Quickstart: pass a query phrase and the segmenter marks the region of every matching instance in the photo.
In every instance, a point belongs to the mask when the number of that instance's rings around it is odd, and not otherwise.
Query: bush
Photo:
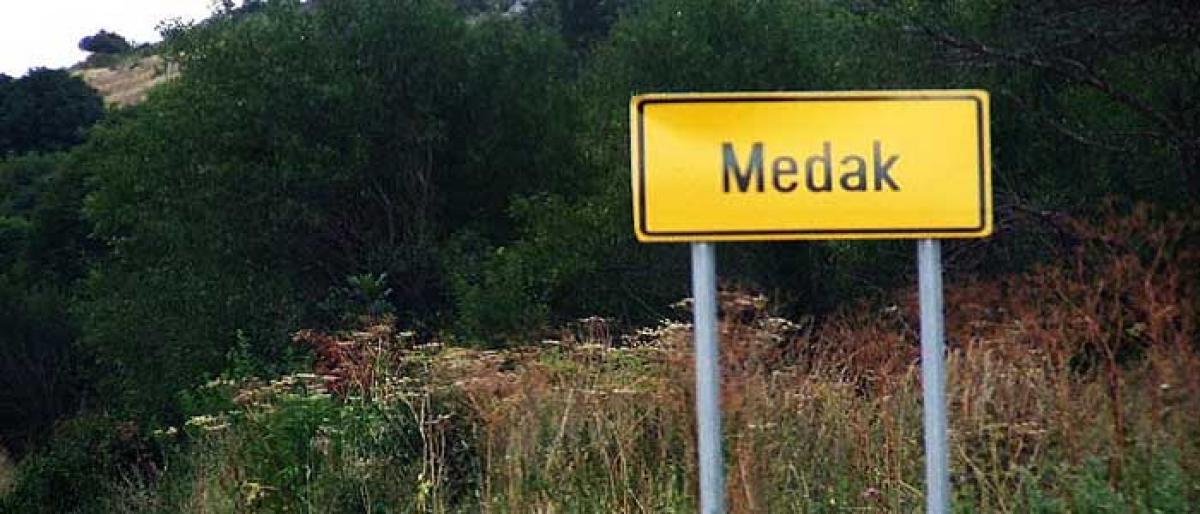
[[[432,255],[432,173],[427,160],[443,136],[439,119],[455,90],[437,85],[455,82],[460,65],[455,50],[463,26],[436,2],[358,2],[332,5],[313,15],[290,3],[277,3],[238,19],[220,18],[174,37],[170,51],[184,53],[183,76],[119,122],[104,127],[82,153],[85,164],[97,174],[98,189],[87,207],[99,235],[114,253],[96,265],[80,315],[87,326],[85,345],[96,350],[105,369],[100,382],[127,406],[154,411],[168,408],[174,395],[219,372],[239,330],[254,344],[251,355],[268,365],[280,363],[289,331],[322,315],[311,298],[322,298],[347,275],[387,273],[396,303],[417,313],[433,307],[424,300],[436,297],[437,274]]]
[[[82,142],[88,128],[104,115],[103,101],[96,92],[79,78],[72,76],[67,71],[36,68],[17,80],[0,84],[0,159],[9,155],[38,151],[53,151],[66,149]]]
[[[132,49],[130,43],[123,37],[116,33],[107,31],[102,29],[94,35],[85,37],[81,39],[78,45],[79,49],[86,52],[102,54],[115,54],[127,52]]]
[[[324,3],[313,11],[280,1],[238,17],[219,17],[173,36],[165,51],[180,58],[182,77],[155,92],[147,103],[100,128],[80,154],[83,165],[96,174],[97,191],[90,197],[86,213],[112,254],[95,265],[79,315],[86,325],[84,344],[99,355],[106,390],[129,405],[156,410],[168,405],[177,393],[218,372],[238,330],[253,342],[252,354],[266,364],[279,363],[288,331],[330,321],[328,306],[341,302],[344,277],[384,276],[379,286],[400,319],[430,321],[443,314],[449,303],[442,248],[450,233],[468,226],[493,242],[512,235],[512,223],[505,215],[509,198],[557,183],[569,170],[561,161],[573,151],[569,123],[574,119],[573,102],[565,83],[571,55],[552,33],[514,20],[491,18],[468,24],[445,2],[367,0]],[[329,299],[323,310],[313,299]]]
[[[83,175],[69,167],[69,158],[62,154],[29,154],[0,160],[0,357],[0,434],[9,450],[21,456],[29,445],[43,441],[56,420],[75,412],[85,388],[78,374],[81,359],[73,345],[80,330],[68,311],[74,299],[73,284],[81,277],[95,245],[88,240],[89,229],[81,218],[80,207],[85,190]]]
[[[633,238],[629,205],[628,101],[631,94],[652,91],[756,90],[801,90],[846,87],[882,79],[889,67],[870,62],[869,35],[878,30],[869,19],[857,17],[834,5],[767,0],[750,6],[725,0],[649,2],[617,23],[607,41],[595,47],[577,82],[582,112],[576,126],[575,153],[561,164],[565,169],[554,184],[572,187],[529,195],[511,203],[508,211],[517,228],[511,239],[489,245],[474,240],[464,261],[451,265],[452,287],[462,330],[471,337],[501,340],[570,319],[594,314],[617,317],[633,324],[656,319],[667,313],[667,304],[687,294],[688,258],[684,245],[639,245]],[[900,280],[892,268],[877,263],[890,247],[866,244],[863,257],[828,266],[837,253],[815,244],[798,245],[722,245],[720,274],[733,280],[787,292],[795,304],[786,306],[819,313],[828,311],[876,278],[884,282],[874,287],[885,288]],[[907,251],[897,267],[911,257]]]
[[[440,512],[470,501],[474,456],[458,402],[449,392],[424,387],[428,374],[425,353],[408,350],[409,336],[377,322],[347,335],[304,331],[296,335],[297,342],[313,348],[319,356],[314,370],[320,374],[296,373],[265,381],[255,378],[214,380],[190,393],[184,403],[193,407],[182,428],[159,431],[187,441],[177,470],[138,495],[137,503],[169,511],[196,508],[204,511],[279,512],[313,507],[326,512]]]
[[[78,375],[80,360],[73,347],[78,330],[66,312],[69,298],[65,292],[56,289],[15,286],[0,274],[0,435],[7,450],[19,456],[31,446],[43,442],[56,421],[75,414],[84,389]]]
[[[159,450],[143,438],[134,424],[119,421],[101,414],[75,418],[64,423],[56,429],[50,441],[38,451],[20,462],[12,490],[8,495],[0,499],[0,510],[7,512],[54,513],[71,512],[106,512],[99,500],[111,494],[122,480],[145,481],[154,479],[160,471]]]

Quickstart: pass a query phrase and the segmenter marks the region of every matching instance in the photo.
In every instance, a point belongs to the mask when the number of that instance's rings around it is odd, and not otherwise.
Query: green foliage
[[[458,419],[456,403],[451,397],[434,402],[427,391],[400,389],[415,379],[372,384],[372,398],[333,396],[325,392],[318,377],[299,373],[268,381],[217,379],[188,393],[186,401],[193,409],[183,427],[155,431],[162,440],[175,441],[177,466],[153,483],[131,484],[125,495],[142,499],[124,503],[124,510],[177,511],[190,506],[208,512],[284,512],[299,508],[333,512],[428,512],[470,499],[464,495],[472,480],[468,472],[474,457],[465,445],[468,434],[446,423],[446,419]]]
[[[1047,15],[1042,22],[1012,3],[926,3],[754,2],[661,0],[629,9],[585,62],[578,88],[583,114],[573,157],[562,165],[585,179],[550,203],[538,196],[530,199],[545,215],[516,218],[521,228],[514,240],[475,254],[485,261],[459,267],[456,297],[465,324],[476,334],[490,325],[501,331],[592,313],[628,317],[633,302],[642,302],[634,312],[653,317],[673,298],[647,282],[642,274],[685,277],[687,258],[671,257],[661,248],[637,248],[629,235],[627,105],[630,94],[651,91],[805,90],[974,87],[993,91],[993,139],[999,232],[993,243],[983,247],[949,244],[951,269],[986,274],[1014,273],[1053,255],[1063,242],[1053,217],[1059,212],[1097,212],[1097,198],[1112,195],[1126,201],[1149,199],[1172,206],[1186,200],[1189,146],[1196,142],[1195,103],[1170,92],[1190,89],[1196,74],[1194,47],[1182,43],[1187,24],[1162,28],[1163,45],[1149,47],[1157,22],[1121,24],[1122,15],[1145,21],[1159,5],[1090,10],[1071,1],[1034,9]],[[769,291],[787,302],[783,308],[822,314],[850,299],[884,292],[910,281],[912,251],[905,243],[850,243],[722,245],[722,275],[730,281]],[[1102,39],[1127,43],[1118,58],[1085,36],[1056,47],[1062,33],[1083,34],[1103,26]],[[1012,56],[993,55],[967,44],[974,41],[997,44]],[[1064,74],[1074,61],[1094,68],[1085,75]],[[1170,131],[1155,125],[1156,113],[1169,113]],[[591,230],[606,235],[577,239],[576,232]],[[1147,69],[1148,63],[1162,63],[1162,72]],[[1144,99],[1146,113],[1133,108]],[[1137,92],[1131,104],[1122,94]],[[636,301],[625,291],[638,290]]]
[[[612,27],[618,20],[621,14],[630,12],[640,0],[542,0],[530,2],[528,16],[540,23],[556,27],[562,38],[577,54],[585,54],[593,47],[606,39]]]
[[[1192,512],[1194,507],[1190,502],[1189,495],[1195,495],[1194,487],[1189,491],[1190,482],[1185,471],[1181,468],[1177,451],[1169,448],[1138,454],[1136,459],[1130,459],[1130,466],[1114,488],[1114,482],[1105,463],[1097,459],[1090,459],[1085,462],[1070,484],[1070,502],[1075,512],[1112,512],[1180,514]]]
[[[0,275],[0,437],[9,451],[19,454],[31,445],[42,442],[51,427],[62,418],[75,414],[81,390],[77,374],[79,360],[71,347],[77,335],[77,328],[65,313],[69,295],[61,290],[45,286],[32,287],[14,283],[7,277]]]
[[[1048,494],[1043,490],[1043,482],[1028,469],[1021,469],[1021,484],[1023,488],[1017,498],[1018,503],[1015,507],[1018,511],[1033,514],[1051,514],[1065,512],[1064,500]]]
[[[993,134],[997,183],[1002,192],[1014,192],[1035,207],[1084,209],[1104,195],[1153,200],[1164,205],[1182,206],[1200,191],[1199,169],[1200,101],[1182,92],[1200,85],[1200,62],[1194,41],[1200,29],[1196,6],[1172,2],[1153,2],[1107,5],[1097,8],[1084,1],[1068,0],[1035,4],[1008,2],[964,3],[922,2],[888,2],[879,13],[888,23],[908,26],[928,57],[921,70],[951,72],[958,82],[970,80],[993,91],[992,113],[1011,114],[994,116]]]
[[[460,327],[477,340],[517,340],[574,317],[598,314],[615,316],[628,321],[655,319],[661,316],[668,303],[686,295],[687,280],[685,247],[645,247],[631,244],[628,222],[607,196],[568,199],[558,195],[541,195],[514,201],[512,216],[524,227],[517,241],[510,245],[485,250],[477,247],[468,256],[468,264],[459,263],[452,266]]]
[[[872,62],[867,46],[873,27],[866,21],[832,4],[770,0],[749,5],[729,0],[708,0],[697,2],[666,0],[651,3],[614,27],[609,46],[598,59],[597,80],[609,79],[617,94],[652,91],[806,90],[881,83],[887,66]]]
[[[243,422],[234,422],[232,429],[240,431],[229,439],[235,445],[217,450],[227,452],[226,457],[235,459],[247,481],[270,492],[259,498],[243,495],[242,502],[247,507],[252,506],[267,511],[279,510],[283,505],[302,503],[308,487],[306,476],[326,472],[319,458],[319,449],[314,444],[319,430],[326,432],[332,428],[350,430],[354,433],[368,433],[358,431],[386,428],[382,424],[349,426],[342,426],[341,411],[333,400],[327,397],[299,397],[283,401],[278,411],[253,413]],[[191,437],[199,439],[205,437],[204,430],[223,430],[204,425],[189,429]],[[369,418],[362,421],[370,423]]]
[[[118,479],[139,477],[153,472],[157,450],[139,438],[135,427],[101,415],[79,417],[66,422],[56,429],[51,441],[38,452],[21,462],[12,492],[0,499],[0,512],[54,513],[75,512],[82,513],[98,513],[107,511],[99,500],[113,493]]]
[[[268,363],[279,359],[288,333],[314,310],[302,300],[310,295],[322,295],[331,285],[327,274],[349,269],[380,269],[407,282],[406,300],[415,305],[428,288],[422,281],[429,232],[426,197],[403,192],[429,178],[422,156],[436,136],[436,100],[444,89],[430,86],[446,80],[437,65],[451,50],[437,42],[455,28],[445,12],[421,4],[359,3],[310,17],[291,5],[279,5],[236,21],[222,19],[179,36],[174,43],[185,56],[186,75],[120,123],[105,128],[85,152],[101,186],[89,203],[89,213],[114,254],[89,280],[90,297],[84,310],[89,347],[95,348],[114,376],[102,378],[111,388],[152,409],[158,409],[177,392],[219,369],[238,329],[260,345],[253,352]],[[431,73],[409,73],[413,67],[424,67]],[[340,37],[356,24],[351,37]]]
[[[880,30],[871,22],[833,5],[788,1],[740,2],[711,0],[650,2],[617,23],[608,41],[597,48],[578,81],[581,110],[575,153],[559,161],[573,187],[551,195],[534,195],[513,203],[510,212],[520,228],[515,241],[473,254],[475,259],[454,265],[454,287],[460,322],[475,338],[489,333],[502,339],[572,317],[601,313],[637,323],[663,316],[668,304],[686,295],[687,257],[679,247],[636,245],[629,227],[628,98],[633,93],[651,91],[758,90],[801,90],[858,87],[887,81],[889,68],[874,61],[868,38]],[[826,266],[834,252],[813,245],[725,246],[721,274],[738,280],[788,291],[794,301],[810,312],[826,311],[870,279],[897,280],[892,268],[877,266],[878,253],[852,262],[862,263],[833,277],[848,287],[829,286]]]
[[[377,319],[385,315],[395,315],[395,306],[388,300],[393,290],[387,286],[387,275],[365,273],[347,277],[345,286],[332,288],[328,296],[320,305],[330,319],[344,325],[350,325],[363,318]]]
[[[449,139],[445,148],[446,163],[438,170],[439,196],[444,197],[440,210],[446,230],[471,230],[493,241],[510,239],[516,231],[507,216],[512,195],[575,191],[587,178],[570,166],[579,150],[574,132],[580,124],[579,100],[573,88],[570,54],[554,33],[540,26],[526,26],[513,20],[490,17],[475,23],[465,36],[464,47],[466,66],[462,95],[448,112]]]
[[[28,281],[39,281],[68,287],[85,274],[93,259],[101,250],[89,237],[91,228],[81,212],[84,198],[90,189],[87,171],[80,168],[69,154],[31,155],[11,158],[0,164],[0,175],[10,172],[27,182],[6,196],[13,214],[22,216],[28,221],[31,231],[25,250],[24,260],[11,270]]]
[[[266,362],[277,361],[288,331],[332,319],[330,307],[349,308],[344,276],[384,275],[389,304],[402,319],[448,324],[450,319],[474,339],[513,339],[574,316],[601,314],[636,321],[658,317],[682,292],[686,274],[686,261],[678,248],[636,245],[628,231],[627,98],[646,91],[859,89],[886,87],[982,86],[995,90],[998,103],[1037,97],[1040,108],[1104,120],[1120,119],[1122,109],[1071,81],[1047,82],[1044,70],[975,71],[925,57],[940,52],[937,41],[904,28],[914,15],[980,38],[1018,30],[1009,6],[992,5],[854,7],[836,3],[765,1],[749,5],[729,0],[573,3],[537,2],[526,16],[498,15],[479,5],[468,22],[447,2],[362,0],[304,9],[291,2],[276,2],[173,31],[166,50],[186,72],[142,107],[106,125],[80,155],[98,183],[87,212],[113,255],[95,268],[81,315],[87,321],[86,342],[111,366],[116,390],[164,399],[218,369],[238,329],[258,345],[251,352]],[[902,244],[727,245],[722,251],[723,274],[734,282],[779,292],[793,309],[822,313],[849,299],[905,283],[912,253]],[[997,190],[1020,209],[1060,208],[1125,186],[1096,175],[1095,169],[1154,169],[1165,155],[1150,145],[1119,166],[1084,166],[1091,149],[1067,143],[1051,126],[1033,127],[1019,117],[997,116]],[[1052,240],[1024,232],[967,265],[990,269],[1018,269]],[[1140,196],[1167,186],[1143,181],[1128,194]],[[177,367],[155,365],[173,351],[188,357]],[[582,12],[602,13],[590,26]],[[150,387],[132,387],[144,374]],[[11,238],[24,230],[9,222]]]
[[[1139,484],[1144,492],[1146,511],[1153,513],[1188,513],[1194,506],[1189,503],[1189,498],[1196,494],[1196,484],[1189,479],[1187,472],[1181,465],[1178,453],[1170,449],[1157,451],[1142,461],[1144,466],[1140,471],[1139,475],[1142,479]]]
[[[439,2],[369,0],[329,3],[312,12],[282,1],[238,17],[220,17],[175,35],[168,46],[186,72],[179,80],[157,91],[146,104],[102,127],[79,154],[98,181],[86,211],[112,254],[95,267],[80,314],[86,325],[85,344],[101,358],[101,381],[112,394],[144,408],[158,409],[177,392],[218,371],[238,329],[257,345],[252,352],[266,362],[278,362],[289,331],[328,319],[312,298],[337,298],[344,276],[386,276],[376,285],[403,319],[429,319],[446,306],[446,281],[439,252],[449,232],[473,226],[490,240],[503,240],[514,232],[504,215],[512,195],[570,187],[569,169],[559,164],[572,154],[573,99],[567,87],[570,58],[551,32],[505,19],[486,19],[468,26],[449,5]]]
[[[31,227],[29,222],[21,217],[5,216],[0,218],[0,252],[0,267],[7,269],[14,265],[18,257],[23,251],[26,240],[30,237]]]
[[[536,268],[521,252],[499,247],[494,249],[477,247],[470,253],[458,253],[459,262],[452,262],[449,267],[455,270],[451,274],[451,283],[455,293],[458,328],[471,339],[492,343],[507,342],[531,335],[548,324],[549,318],[547,301],[544,295],[544,270]],[[472,265],[472,261],[485,263],[478,270]],[[465,235],[462,244],[470,244]]]
[[[127,54],[92,53],[82,62],[81,67],[90,69],[101,68],[107,68],[112,69],[128,59]]]
[[[72,76],[67,71],[38,68],[29,71],[27,75],[16,80],[0,83],[0,157],[28,152],[61,150],[82,142],[87,129],[104,115],[103,104],[98,94],[80,79]]]
[[[86,52],[104,54],[117,54],[129,51],[133,48],[125,38],[116,33],[107,31],[102,29],[94,35],[85,37],[81,39],[78,45],[79,49]]]
[[[69,158],[62,154],[28,154],[0,160],[0,357],[0,434],[9,450],[19,454],[30,445],[44,440],[51,426],[59,419],[74,413],[83,389],[76,371],[81,360],[73,347],[79,329],[67,311],[73,299],[72,285],[82,275],[94,248],[87,240],[88,228],[81,218],[80,207],[85,188],[82,175],[69,167]]]
[[[1083,471],[1076,479],[1072,489],[1072,498],[1074,506],[1081,512],[1133,512],[1133,507],[1127,498],[1119,491],[1112,489],[1107,481],[1103,463],[1095,459],[1090,459],[1085,463]]]

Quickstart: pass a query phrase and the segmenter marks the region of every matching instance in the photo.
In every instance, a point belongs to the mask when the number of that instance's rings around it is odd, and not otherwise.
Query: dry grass
[[[947,298],[953,479],[961,502],[987,512],[1027,512],[1031,487],[1077,503],[1067,475],[1099,461],[1112,491],[1127,491],[1156,482],[1154,476],[1125,479],[1126,468],[1146,465],[1164,452],[1177,457],[1186,477],[1200,474],[1200,357],[1196,354],[1195,303],[1182,274],[1194,261],[1178,247],[1189,227],[1180,221],[1151,226],[1146,209],[1098,228],[1076,223],[1077,245],[1062,262],[1003,280],[952,285]],[[728,293],[723,299],[723,402],[730,502],[735,513],[857,508],[894,512],[918,509],[922,502],[920,392],[915,297],[885,310],[849,309],[814,331],[766,315],[758,298]],[[586,504],[626,512],[692,509],[695,461],[690,332],[686,324],[668,324],[640,337],[649,344],[628,347],[610,339],[573,341],[512,356],[506,373],[479,356],[455,355],[449,372],[472,402],[484,433],[484,511],[570,511],[581,496],[599,498]],[[477,363],[465,379],[457,367],[463,361]]]
[[[687,323],[664,321],[660,326],[623,337],[594,317],[570,326],[557,339],[503,352],[429,346],[415,348],[386,324],[340,336],[303,332],[298,340],[317,346],[324,383],[348,407],[385,406],[383,428],[408,424],[412,453],[390,432],[325,421],[300,444],[313,448],[300,465],[307,480],[352,483],[351,503],[312,484],[272,507],[427,512],[695,512],[696,461],[691,330]],[[957,280],[947,288],[947,324],[952,472],[956,509],[982,512],[1187,512],[1200,498],[1200,357],[1196,342],[1196,303],[1182,273],[1195,261],[1178,245],[1188,231],[1185,223],[1150,224],[1143,211],[1096,230],[1078,225],[1078,244],[1060,262],[1023,275],[987,282]],[[915,297],[885,308],[852,307],[814,327],[770,316],[762,298],[731,291],[723,295],[722,344],[724,435],[730,507],[733,512],[912,512],[923,507],[921,400]],[[214,475],[198,482],[203,505],[219,504],[221,496],[241,496],[239,509],[251,507],[244,484],[262,484],[253,495],[283,495],[291,484],[265,482],[250,472],[249,440],[270,425],[263,423],[253,431],[221,435],[222,445],[204,447]],[[243,407],[242,425],[261,412],[286,412],[289,406],[245,391],[258,407]],[[327,451],[331,433],[356,434],[345,453]]]
[[[121,106],[135,105],[144,101],[150,89],[178,75],[178,70],[168,64],[159,56],[154,55],[118,64],[112,67],[88,68],[76,72],[84,81],[99,92],[106,104]]]

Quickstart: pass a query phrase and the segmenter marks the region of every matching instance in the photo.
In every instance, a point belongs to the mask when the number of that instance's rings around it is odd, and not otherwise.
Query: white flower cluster
[[[169,426],[165,429],[156,429],[151,432],[154,437],[173,437],[179,433],[178,429],[174,426]]]
[[[668,346],[663,343],[674,343],[680,338],[690,336],[693,324],[666,319],[662,319],[657,326],[640,328],[633,334],[622,336],[622,341],[625,346],[633,348],[648,347],[659,347]]]
[[[191,426],[209,432],[222,430],[229,427],[229,422],[222,416],[202,415],[192,417],[185,422],[185,426]]]

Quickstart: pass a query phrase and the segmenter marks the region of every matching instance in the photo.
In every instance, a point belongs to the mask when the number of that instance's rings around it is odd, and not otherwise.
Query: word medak
[[[881,141],[875,140],[870,158],[851,153],[835,160],[831,142],[825,141],[822,145],[822,152],[803,158],[803,168],[798,159],[788,155],[779,155],[770,160],[770,184],[778,192],[787,193],[795,191],[801,187],[812,193],[831,192],[838,189],[850,192],[885,191],[900,191],[900,185],[893,174],[893,169],[900,158],[899,154],[888,155],[885,159]],[[751,189],[752,182],[756,192],[763,193],[767,184],[763,142],[755,142],[751,144],[749,155],[744,159],[738,159],[733,143],[725,141],[722,145],[723,189],[726,194],[734,191],[744,193]]]

